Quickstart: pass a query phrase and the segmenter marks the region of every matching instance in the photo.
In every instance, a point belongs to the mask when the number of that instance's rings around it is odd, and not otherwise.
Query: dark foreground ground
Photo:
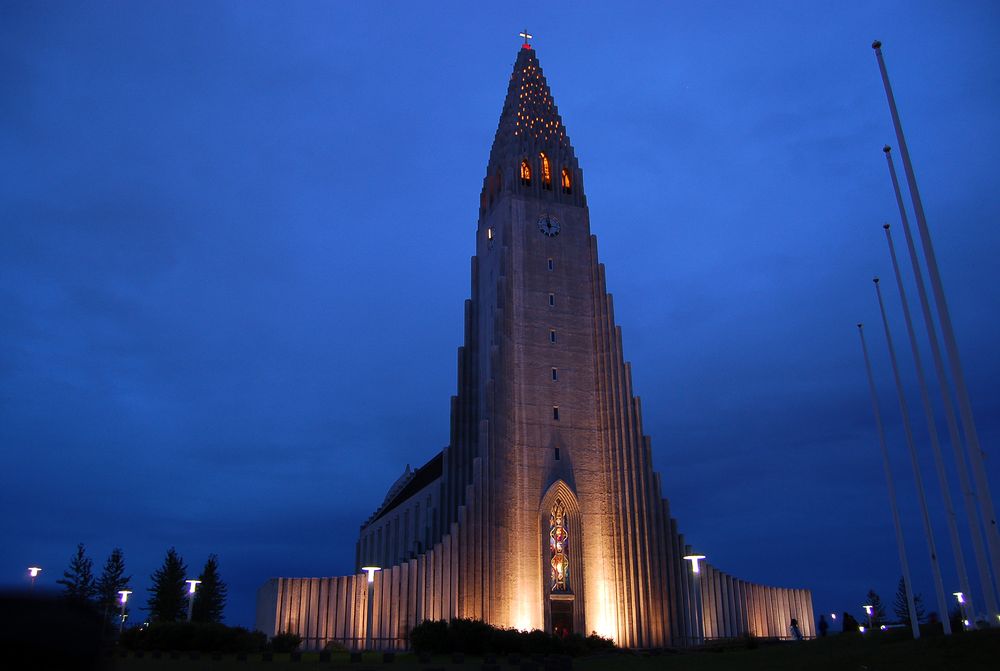
[[[739,644],[698,651],[648,653],[624,652],[570,660],[496,657],[492,658],[466,657],[460,661],[448,656],[436,656],[422,662],[416,654],[397,654],[391,662],[384,662],[381,654],[366,654],[360,663],[352,663],[347,654],[334,654],[329,662],[320,662],[318,653],[304,653],[299,661],[293,661],[288,654],[275,655],[273,661],[263,661],[260,655],[251,655],[244,661],[228,655],[216,660],[207,654],[191,660],[187,655],[173,660],[166,653],[155,659],[148,652],[142,658],[113,656],[104,667],[116,671],[195,671],[203,669],[217,671],[272,671],[336,669],[354,669],[358,671],[389,671],[395,668],[401,671],[464,670],[489,671],[587,671],[605,669],[645,671],[785,670],[878,671],[936,669],[963,671],[1000,668],[1000,629],[957,635],[951,638],[929,637],[917,641],[886,637],[835,636],[808,642],[761,644],[752,648]]]

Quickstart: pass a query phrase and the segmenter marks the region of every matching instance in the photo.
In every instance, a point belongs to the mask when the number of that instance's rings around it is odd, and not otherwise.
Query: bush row
[[[261,651],[267,647],[267,636],[259,631],[250,631],[241,627],[230,627],[222,624],[189,622],[163,622],[154,623],[147,627],[127,629],[122,635],[119,642],[122,647],[128,650],[162,650],[237,653],[251,653]]]
[[[495,627],[478,620],[464,619],[455,619],[450,621],[425,621],[412,629],[410,637],[411,645],[416,652],[441,653],[459,652],[472,655],[493,654],[561,654],[578,656],[615,649],[613,641],[595,634],[585,637],[577,633],[561,637],[538,630],[528,632]]]

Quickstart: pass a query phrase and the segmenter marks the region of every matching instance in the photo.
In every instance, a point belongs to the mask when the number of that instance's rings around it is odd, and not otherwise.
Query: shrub
[[[287,632],[278,632],[270,641],[268,646],[271,651],[281,653],[289,653],[298,649],[302,641],[302,637],[296,634]]]
[[[348,652],[348,648],[340,642],[335,640],[331,640],[326,643],[323,650],[328,652],[335,653]]]
[[[411,644],[415,651],[439,654],[449,652],[448,625],[447,621],[438,621],[427,620],[414,627],[410,636]]]

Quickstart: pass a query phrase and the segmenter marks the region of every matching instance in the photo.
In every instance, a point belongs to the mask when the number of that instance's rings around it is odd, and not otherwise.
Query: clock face
[[[554,216],[543,214],[538,220],[537,224],[540,232],[547,236],[552,237],[556,236],[560,231],[560,223]]]

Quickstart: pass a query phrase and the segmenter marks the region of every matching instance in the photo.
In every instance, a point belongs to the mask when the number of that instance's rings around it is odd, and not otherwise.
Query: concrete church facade
[[[357,566],[380,566],[370,590],[365,573],[335,578],[275,578],[258,591],[257,627],[269,634],[297,632],[312,649],[334,639],[354,647],[369,637],[384,648],[403,648],[408,630],[426,619],[475,618],[501,626],[609,636],[624,647],[655,647],[690,644],[706,638],[742,636],[788,637],[791,618],[797,619],[804,635],[813,635],[812,597],[808,590],[769,587],[740,580],[703,562],[697,575],[683,558],[691,553],[662,493],[659,474],[653,471],[650,440],[643,434],[641,403],[632,393],[631,376],[590,224],[582,173],[533,48],[525,44],[518,53],[491,153],[481,195],[470,299],[465,303],[465,341],[458,355],[458,394],[452,398],[450,445],[421,468],[405,472],[362,528],[357,545]]]

